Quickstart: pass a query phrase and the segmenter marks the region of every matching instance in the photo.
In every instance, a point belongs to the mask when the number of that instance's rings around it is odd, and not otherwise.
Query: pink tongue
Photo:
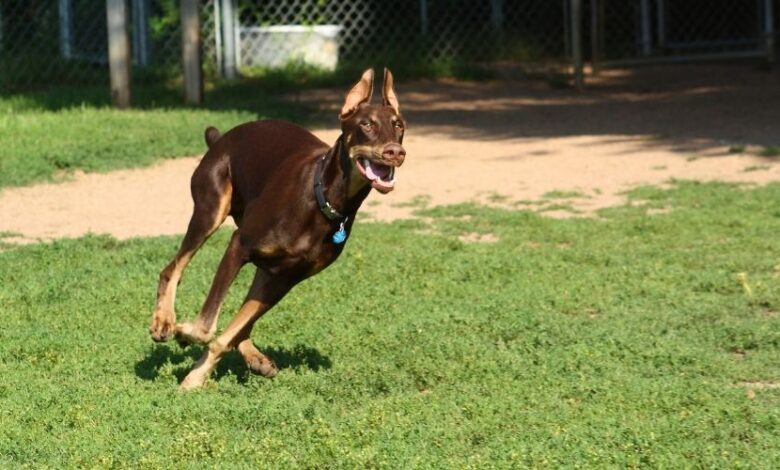
[[[367,167],[365,168],[366,172],[366,175],[370,180],[383,179],[389,174],[390,168],[386,166],[374,164],[373,162],[369,162]]]

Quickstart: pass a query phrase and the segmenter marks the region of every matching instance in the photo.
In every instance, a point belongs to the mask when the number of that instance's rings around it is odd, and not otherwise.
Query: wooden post
[[[125,0],[106,0],[109,66],[112,102],[117,108],[126,108],[130,106],[130,52],[127,28],[127,13]]]
[[[574,71],[574,85],[576,89],[580,90],[584,88],[584,69],[582,43],[582,0],[571,0],[571,28],[572,42],[572,56]]]
[[[188,104],[201,104],[203,97],[203,87],[201,55],[201,42],[199,18],[199,0],[181,0],[182,50],[185,96],[185,102]]]

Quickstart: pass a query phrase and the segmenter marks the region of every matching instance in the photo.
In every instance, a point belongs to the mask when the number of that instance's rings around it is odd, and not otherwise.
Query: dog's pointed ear
[[[361,79],[350,89],[345,98],[345,101],[340,114],[340,118],[343,120],[347,118],[357,109],[360,104],[370,101],[373,92],[374,74],[374,69],[368,69],[363,72]]]
[[[392,73],[389,69],[385,68],[384,71],[384,78],[382,91],[383,97],[383,104],[387,106],[391,106],[397,114],[400,114],[399,103],[397,97],[395,93],[393,84],[394,82]]]

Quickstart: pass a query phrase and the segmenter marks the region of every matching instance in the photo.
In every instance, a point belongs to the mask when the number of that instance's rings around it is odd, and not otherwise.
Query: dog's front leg
[[[184,391],[200,387],[204,384],[220,359],[228,351],[237,347],[248,337],[256,320],[271,308],[287,293],[294,283],[282,276],[270,277],[262,269],[258,269],[247,297],[243,305],[222,334],[210,343],[202,356],[182,382],[180,386]],[[270,368],[267,377],[272,377],[276,373],[270,374]]]
[[[194,322],[186,322],[175,325],[175,336],[180,345],[185,346],[191,343],[206,344],[213,338],[220,309],[228,290],[241,268],[248,260],[247,252],[241,245],[239,231],[236,230],[233,235],[217,270],[208,295],[198,316]]]

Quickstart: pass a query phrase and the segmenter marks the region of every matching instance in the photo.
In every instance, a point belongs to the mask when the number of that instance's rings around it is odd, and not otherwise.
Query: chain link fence
[[[338,63],[402,62],[402,66],[408,64],[427,64],[445,62],[488,62],[500,60],[526,62],[564,59],[564,1],[548,0],[400,0],[392,2],[377,0],[332,1],[328,0],[293,0],[274,2],[258,2],[238,0],[235,23],[237,44],[235,62],[239,68],[273,66],[298,60],[329,68]],[[312,46],[304,44],[311,40]]]
[[[20,90],[56,86],[85,85],[108,86],[108,67],[106,2],[102,0],[0,0],[0,90]],[[131,45],[132,77],[134,84],[149,84],[176,78],[181,75],[181,29],[178,0],[127,0],[128,32]],[[215,0],[203,1],[201,24],[204,46],[205,64],[211,64],[212,70],[217,61],[213,45],[215,17],[213,5]]]
[[[492,64],[506,62],[528,68],[567,64],[572,53],[570,0],[306,0],[200,0],[203,66],[208,78],[252,74],[257,70],[299,62],[323,69],[360,67],[387,64],[397,69],[430,70],[447,73],[460,64]],[[777,30],[780,0],[584,0],[584,31],[585,58],[614,63],[673,59],[682,61],[699,56],[718,57],[765,54]],[[108,85],[106,3],[102,0],[0,0],[0,91],[70,85]],[[126,0],[133,67],[133,85],[172,83],[182,75],[180,0]]]
[[[774,36],[777,30],[778,2],[774,0],[640,0],[629,1],[597,0],[590,3],[592,28],[590,32],[599,42],[597,46],[602,59],[608,63],[672,62],[693,60],[700,58],[718,58],[765,55],[773,51],[767,51],[767,40]]]

